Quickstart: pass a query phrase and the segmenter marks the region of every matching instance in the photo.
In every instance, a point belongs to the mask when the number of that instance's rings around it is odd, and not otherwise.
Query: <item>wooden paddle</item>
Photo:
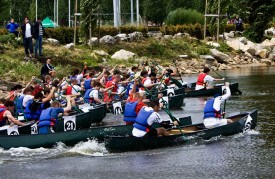
[[[176,59],[174,58],[171,60],[173,61],[178,74],[182,82],[183,83],[184,83],[180,73],[177,67]]]
[[[173,121],[177,121],[179,125],[181,125],[180,121],[172,115],[172,114],[169,109],[167,102],[162,98],[161,98],[163,103],[165,107],[163,108],[164,110],[168,115],[171,119]],[[148,94],[152,96],[154,100],[158,100],[157,98],[153,96],[149,90],[142,84],[140,79],[139,78],[139,82]],[[178,128],[181,132],[181,134],[183,134],[180,128],[180,127],[177,126]]]

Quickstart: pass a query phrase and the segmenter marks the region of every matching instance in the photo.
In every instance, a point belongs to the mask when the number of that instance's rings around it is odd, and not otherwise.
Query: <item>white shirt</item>
[[[76,95],[81,91],[81,87],[77,85],[74,85],[72,89],[72,95]]]
[[[27,107],[26,106],[29,100],[31,100],[35,97],[31,95],[25,95],[23,99],[23,104],[22,102],[23,107]]]
[[[214,81],[215,78],[211,77],[213,76],[207,75],[206,75],[204,79],[204,83],[208,83],[209,85],[209,83]],[[195,90],[199,90],[205,88],[203,87],[205,86],[196,84],[196,86]]]
[[[149,78],[147,78],[144,83],[145,88],[146,87],[153,84],[152,80]]]
[[[154,112],[148,117],[147,122],[150,127],[154,122],[161,123],[163,121],[160,117],[160,115],[156,112]],[[146,133],[147,132],[138,129],[134,127],[132,133],[133,136],[138,137],[143,137]],[[154,109],[150,107],[146,107],[146,106],[141,109],[145,108],[144,109],[145,111],[149,111]]]
[[[31,32],[31,26],[28,22],[26,25],[25,36],[25,38],[29,38],[32,37]]]
[[[98,98],[98,90],[94,90],[96,89],[92,90],[89,94],[89,97],[92,98],[93,97],[94,98]]]
[[[78,84],[80,84],[82,79],[83,79],[83,74],[82,73],[78,75],[77,74],[76,80],[77,78]]]

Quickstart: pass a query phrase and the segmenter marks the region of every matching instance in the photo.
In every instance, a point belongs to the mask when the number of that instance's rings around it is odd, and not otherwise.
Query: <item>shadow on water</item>
[[[207,141],[203,140],[193,140],[185,145],[152,150],[111,154],[105,149],[104,145],[92,140],[85,143],[81,143],[71,148],[58,144],[54,149],[11,149],[7,151],[0,150],[0,161],[2,161],[0,169],[1,177],[7,178],[9,176],[23,178],[29,178],[28,173],[32,173],[32,178],[137,178],[236,178],[275,178],[275,169],[273,164],[275,161],[275,141],[274,137],[275,133],[275,107],[274,103],[275,99],[274,81],[275,77],[275,67],[248,67],[246,68],[240,68],[228,71],[218,72],[230,82],[239,82],[240,90],[244,93],[239,96],[233,96],[226,102],[226,110],[227,114],[233,113],[239,111],[245,111],[254,109],[258,109],[258,125],[256,129],[248,132],[228,137],[217,137]],[[198,98],[188,98],[184,99],[185,105],[182,110],[173,111],[173,114],[177,117],[192,115],[193,123],[198,123],[202,121],[202,112],[205,101],[209,98],[203,97]],[[191,80],[189,82],[196,80],[196,75],[185,75],[184,80]],[[119,117],[107,118],[107,120],[119,120]],[[164,118],[168,116],[161,112]]]

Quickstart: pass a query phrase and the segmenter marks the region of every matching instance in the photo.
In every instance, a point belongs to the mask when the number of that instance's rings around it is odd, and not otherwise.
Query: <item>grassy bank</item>
[[[33,76],[38,76],[40,73],[40,69],[46,58],[47,57],[51,57],[58,73],[59,77],[67,76],[73,68],[82,68],[85,61],[90,66],[107,66],[105,65],[113,66],[116,64],[123,64],[129,67],[137,63],[138,59],[142,57],[146,59],[152,59],[157,60],[164,66],[171,64],[174,57],[185,54],[192,58],[198,58],[199,55],[208,54],[211,47],[207,45],[203,42],[194,38],[187,37],[185,38],[163,40],[165,39],[159,40],[152,38],[147,38],[134,42],[121,42],[114,45],[103,45],[91,47],[82,45],[76,46],[73,50],[69,50],[62,46],[52,46],[48,44],[43,45],[44,54],[45,58],[35,59],[28,61],[24,61],[24,50],[22,45],[2,44],[2,50],[0,54],[0,74],[3,79],[9,81],[15,81],[26,82]],[[137,55],[136,59],[132,59],[127,61],[111,59],[111,55],[121,49],[133,52]],[[103,63],[103,56],[95,55],[94,50],[103,50],[109,54],[106,58],[107,62]],[[232,50],[226,45],[221,42],[221,46],[218,50],[229,53]]]

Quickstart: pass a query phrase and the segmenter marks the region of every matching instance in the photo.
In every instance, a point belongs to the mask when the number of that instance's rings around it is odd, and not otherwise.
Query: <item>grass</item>
[[[123,42],[113,45],[103,45],[90,47],[83,45],[79,45],[73,50],[69,50],[61,46],[52,46],[47,44],[43,45],[43,52],[46,57],[51,57],[53,64],[56,68],[58,76],[59,77],[67,76],[73,69],[77,68],[81,69],[85,62],[90,66],[113,66],[116,64],[123,64],[130,67],[137,63],[134,59],[128,60],[121,60],[111,59],[111,56],[117,51],[123,49],[136,53],[138,57],[145,57],[149,59],[157,59],[161,64],[167,66],[170,62],[172,65],[172,59],[179,55],[183,55],[185,54],[193,58],[198,58],[199,55],[208,54],[211,47],[196,39],[192,38],[185,38],[165,40],[157,40],[152,38],[148,38],[135,42]],[[0,74],[6,81],[19,81],[24,83],[29,80],[32,76],[39,76],[41,67],[45,60],[46,59],[40,59],[37,61],[31,62],[27,62],[23,59],[24,55],[24,50],[22,46],[14,46],[5,44],[5,48],[0,51]],[[98,56],[93,53],[94,50],[103,50],[109,54],[107,58],[107,63],[103,63],[102,57]],[[227,52],[231,52],[231,50],[225,43],[221,43],[220,51]]]

